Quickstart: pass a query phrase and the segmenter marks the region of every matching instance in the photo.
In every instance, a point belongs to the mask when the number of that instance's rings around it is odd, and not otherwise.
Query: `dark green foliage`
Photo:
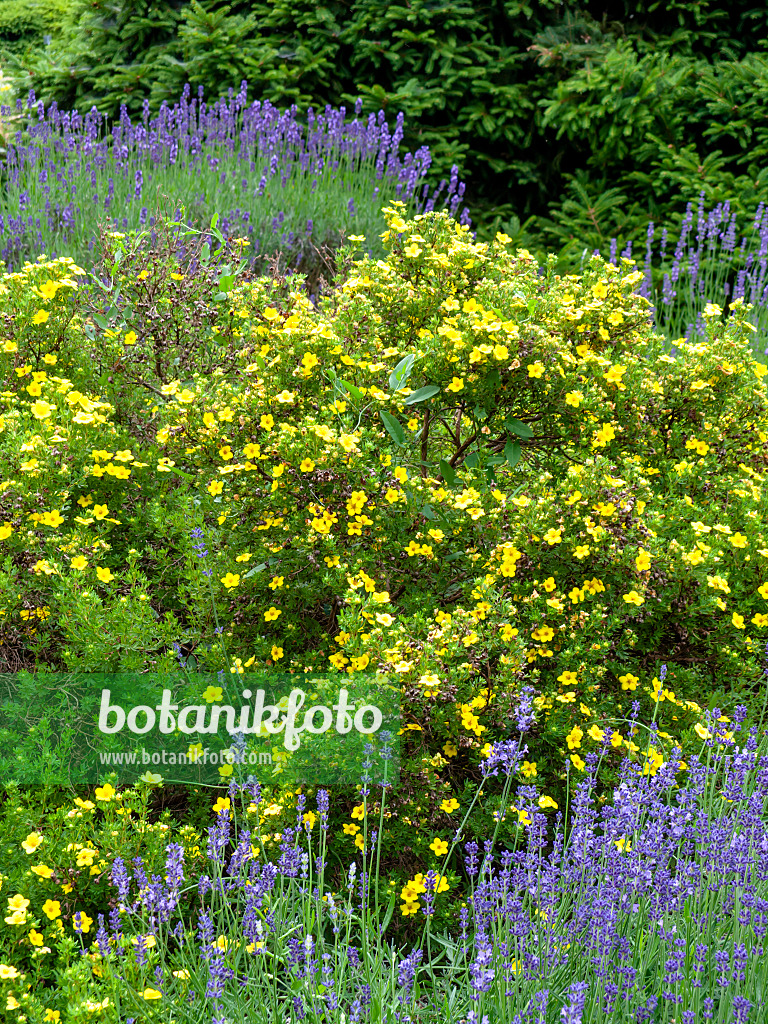
[[[185,0],[168,0],[162,3],[148,0],[75,0],[67,5],[67,15],[60,32],[49,47],[21,61],[20,67],[12,67],[14,75],[21,75],[25,87],[33,88],[46,105],[55,100],[61,109],[77,108],[84,112],[94,106],[111,117],[119,115],[120,104],[125,102],[132,113],[140,111],[143,99],[149,97],[154,75],[152,67],[174,40],[179,16]]]
[[[66,14],[67,0],[0,0],[0,54],[23,54],[28,47],[43,45],[44,37],[58,31]]]
[[[175,0],[163,4],[142,0],[76,0],[67,26],[43,55],[26,58],[23,88],[33,87],[39,99],[116,116],[123,101],[134,118],[147,97],[154,114],[164,100],[173,105],[188,81],[194,93],[201,84],[209,103],[247,79],[249,100],[268,100],[280,107],[352,106],[361,96],[364,115],[384,109],[392,126],[399,110],[405,114],[403,150],[430,146],[432,188],[457,164],[467,188],[465,199],[481,241],[502,230],[543,260],[546,250],[560,251],[559,271],[571,270],[584,249],[606,248],[612,236],[642,244],[649,219],[667,228],[673,246],[686,204],[704,190],[708,206],[728,198],[746,226],[768,184],[768,129],[763,125],[768,75],[768,8],[747,0],[724,6],[713,1],[656,3],[625,0],[606,14],[603,4],[526,0],[329,0],[321,5],[307,0],[223,4],[218,0]]]

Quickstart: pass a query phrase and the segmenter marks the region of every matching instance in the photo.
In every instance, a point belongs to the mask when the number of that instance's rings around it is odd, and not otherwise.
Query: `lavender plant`
[[[596,813],[592,797],[599,752],[587,755],[588,770],[575,791],[575,825],[567,845],[558,826],[551,855],[543,857],[546,819],[538,807],[536,786],[518,786],[516,802],[529,818],[527,850],[498,849],[493,836],[485,842],[481,862],[477,842],[464,843],[464,896],[456,934],[430,934],[435,903],[447,889],[441,872],[429,871],[424,879],[423,937],[410,951],[386,940],[395,899],[378,900],[379,870],[376,855],[383,827],[386,783],[382,787],[378,828],[365,833],[361,857],[335,878],[329,867],[328,820],[331,794],[320,789],[315,814],[299,796],[295,826],[284,831],[276,861],[267,860],[258,821],[262,792],[255,780],[232,782],[208,832],[206,872],[189,878],[180,845],[168,844],[165,875],[148,878],[140,856],[129,866],[116,857],[111,874],[118,906],[107,922],[102,914],[92,953],[119,1019],[227,1022],[376,1021],[388,1024],[477,1024],[627,1021],[735,1024],[760,1020],[765,1007],[765,937],[768,888],[768,830],[765,816],[768,758],[753,726],[742,748],[716,724],[721,712],[713,709],[701,755],[689,756],[687,787],[674,786],[680,748],[654,777],[643,776],[627,757],[612,805]],[[505,802],[524,752],[520,739],[535,722],[527,692],[517,712],[519,739],[495,744],[482,765],[483,782],[502,772]],[[364,776],[359,791],[366,808],[371,791]],[[747,710],[739,707],[733,718],[738,732]]]
[[[699,198],[695,247],[693,240],[694,207],[688,202],[674,253],[667,253],[669,235],[666,227],[661,231],[658,265],[654,266],[652,249],[657,229],[653,222],[648,224],[642,282],[637,292],[651,302],[656,331],[666,339],[661,350],[675,354],[674,340],[705,339],[706,329],[703,312],[708,303],[719,304],[724,310],[728,302],[740,298],[754,305],[748,319],[755,331],[754,349],[756,358],[763,363],[768,352],[768,247],[768,210],[762,202],[756,212],[749,237],[743,235],[737,248],[736,213],[730,214],[730,202],[720,203],[707,216],[702,191]],[[617,267],[619,241],[613,237],[608,261]],[[622,258],[632,259],[631,240],[620,254]],[[583,272],[586,252],[581,262]]]
[[[26,127],[17,131],[4,165],[5,186],[0,205],[0,256],[12,270],[42,251],[54,255],[64,252],[86,267],[93,263],[99,222],[108,218],[118,231],[153,225],[147,208],[159,192],[185,207],[198,227],[221,210],[221,232],[249,238],[257,263],[280,251],[297,261],[308,258],[314,243],[344,238],[351,229],[366,239],[371,254],[382,255],[381,190],[402,199],[410,211],[432,210],[447,185],[443,203],[454,217],[465,191],[455,164],[449,182],[443,180],[428,200],[428,183],[415,195],[432,161],[427,146],[399,160],[398,151],[403,135],[402,112],[391,135],[382,109],[365,124],[357,120],[363,101],[355,103],[355,121],[345,124],[345,107],[316,114],[308,109],[306,136],[295,105],[283,114],[268,102],[247,104],[247,83],[243,81],[239,92],[206,107],[201,86],[196,99],[190,99],[189,85],[172,110],[164,104],[153,121],[145,102],[142,124],[133,125],[123,105],[119,122],[101,139],[102,117],[95,108],[83,117],[78,111],[60,112],[54,103],[47,112],[31,90],[26,103]],[[466,206],[461,214],[461,223],[471,223]]]

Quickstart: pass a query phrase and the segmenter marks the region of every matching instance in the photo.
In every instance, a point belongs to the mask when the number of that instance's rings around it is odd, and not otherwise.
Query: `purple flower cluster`
[[[768,924],[768,821],[763,813],[768,784],[768,754],[759,754],[755,727],[741,745],[709,746],[707,759],[687,754],[686,785],[675,786],[679,747],[653,776],[642,775],[626,757],[612,803],[598,809],[593,798],[597,758],[593,751],[574,795],[574,821],[568,841],[558,832],[551,854],[544,855],[545,816],[539,813],[536,786],[518,785],[516,803],[531,818],[526,849],[496,849],[491,838],[482,843],[467,841],[455,869],[466,871],[468,894],[457,917],[461,933],[451,960],[452,981],[467,1024],[506,1020],[514,1024],[580,1024],[589,1020],[680,1021],[690,1024],[716,1019],[736,1024],[759,1020],[764,1012],[764,940]],[[220,811],[208,837],[209,876],[201,876],[195,896],[194,928],[184,927],[180,895],[185,877],[182,847],[170,844],[162,876],[148,877],[140,857],[133,860],[134,878],[130,880],[122,859],[115,858],[111,878],[137,939],[120,953],[121,912],[100,918],[96,941],[106,967],[113,957],[133,956],[136,968],[148,974],[154,961],[142,936],[171,934],[197,973],[196,985],[218,1020],[266,994],[277,963],[283,980],[279,1019],[318,1021],[331,1015],[351,1021],[369,1021],[372,1005],[398,1007],[382,1019],[392,1024],[423,1019],[419,1011],[434,979],[423,947],[390,951],[391,961],[367,972],[371,934],[363,923],[370,904],[371,875],[350,864],[347,897],[325,892],[321,866],[314,887],[309,875],[309,851],[302,851],[304,799],[297,800],[297,825],[283,831],[276,862],[252,856],[252,846],[264,844],[248,827],[237,831],[228,811]],[[512,749],[497,743],[489,760],[492,767],[514,770],[520,741]],[[426,927],[439,907],[436,872],[425,874]],[[328,792],[317,792],[317,807],[322,819],[330,813]],[[740,730],[747,709],[738,707],[728,725]],[[518,713],[521,725],[530,725],[527,692]],[[655,971],[647,972],[647,948],[655,949]],[[248,945],[248,956],[228,953],[230,942],[236,950]],[[239,793],[254,796],[254,784],[246,784]],[[389,992],[372,992],[373,978]],[[711,711],[713,728],[721,711]]]
[[[652,245],[655,235],[655,225],[651,221],[647,227],[643,280],[637,290],[639,295],[657,304],[652,307],[656,328],[670,338],[684,337],[688,343],[695,336],[704,337],[705,329],[702,312],[706,303],[711,302],[725,307],[727,303],[739,298],[755,306],[750,320],[758,327],[756,320],[765,324],[765,314],[768,308],[768,207],[761,201],[754,217],[750,240],[744,235],[737,250],[737,214],[730,211],[730,202],[719,203],[707,216],[704,205],[705,191],[701,191],[697,212],[695,247],[693,241],[694,211],[692,203],[687,204],[670,269],[664,271],[659,295],[653,286],[652,263]],[[660,238],[659,265],[664,263],[669,232],[664,227]],[[611,240],[609,261],[616,266],[618,243],[616,238]],[[633,245],[630,240],[620,256],[631,258]],[[681,281],[687,273],[686,293],[677,292]],[[722,280],[724,271],[735,260],[736,268]],[[684,310],[680,310],[676,299],[683,300]]]
[[[200,203],[229,204],[218,224],[223,235],[249,236],[254,254],[275,248],[269,234],[290,251],[315,230],[317,199],[309,210],[299,211],[295,190],[310,181],[310,194],[327,189],[356,193],[342,199],[346,218],[359,218],[367,184],[375,185],[369,199],[375,206],[378,225],[382,200],[389,197],[413,203],[417,212],[433,210],[439,198],[454,217],[466,191],[454,164],[449,182],[443,180],[430,197],[428,183],[416,194],[432,162],[428,146],[399,158],[398,152],[404,133],[402,111],[391,134],[383,111],[359,121],[362,101],[357,100],[354,120],[346,124],[346,109],[327,106],[321,115],[309,107],[306,128],[298,122],[296,104],[284,113],[267,101],[248,104],[246,81],[208,108],[201,87],[193,100],[189,84],[173,109],[165,103],[152,121],[146,109],[141,123],[133,124],[123,104],[119,119],[102,139],[102,118],[95,107],[84,117],[77,111],[61,112],[55,103],[46,112],[31,90],[26,105],[28,124],[8,146],[6,198],[0,206],[0,256],[12,270],[33,250],[55,254],[57,249],[82,261],[83,226],[94,213],[121,214],[113,223],[122,232],[146,224],[148,202],[171,175],[177,192],[204,187],[203,193],[190,192],[188,207]],[[462,209],[460,223],[471,224],[467,207]],[[334,228],[355,227],[339,223]],[[86,245],[93,251],[93,238]]]

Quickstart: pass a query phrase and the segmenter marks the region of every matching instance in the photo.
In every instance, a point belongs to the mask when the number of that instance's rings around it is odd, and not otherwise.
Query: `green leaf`
[[[441,459],[439,463],[439,468],[441,475],[448,485],[452,487],[455,483],[456,475],[455,471],[447,461]]]
[[[397,896],[396,892],[392,892],[390,896],[386,912],[381,927],[381,935],[385,932],[392,918]]]
[[[421,510],[422,515],[426,518],[430,520],[435,520],[436,516],[432,508],[429,504],[425,504]]]
[[[217,226],[219,218],[219,214],[218,212],[213,215],[211,222],[211,230],[215,230]]]
[[[363,398],[362,394],[358,388],[345,380],[339,380],[339,384],[358,402]]]
[[[389,380],[389,387],[391,391],[396,391],[404,386],[412,370],[416,358],[414,354],[410,354],[399,362],[390,375]]]
[[[103,329],[107,329],[109,326],[109,324],[105,317],[99,314],[93,313],[93,319],[98,326]]]
[[[266,563],[261,563],[253,567],[244,575],[243,579],[246,579],[262,571],[266,568]]]
[[[170,467],[166,466],[166,471],[169,471],[181,477],[190,481],[196,481],[197,477],[191,474],[185,472],[175,467]]]
[[[404,404],[409,406],[415,404],[425,401],[433,397],[440,392],[440,388],[434,385],[430,385],[415,391],[404,400]]]
[[[505,447],[504,452],[505,457],[510,466],[514,468],[520,459],[521,449],[518,442],[508,441]]]
[[[399,446],[403,446],[405,442],[405,435],[402,426],[395,417],[380,410],[380,416],[388,433]]]
[[[522,438],[530,438],[534,436],[531,428],[523,422],[513,418],[509,418],[504,423],[505,427],[513,433]]]
[[[222,274],[218,281],[218,285],[222,292],[227,293],[232,289],[235,281],[235,275],[231,274]]]
[[[208,263],[210,259],[210,245],[206,241],[201,248],[201,261],[204,265]]]
[[[465,464],[467,468],[472,469],[476,468],[479,462],[479,458],[477,453],[471,453],[465,460]]]

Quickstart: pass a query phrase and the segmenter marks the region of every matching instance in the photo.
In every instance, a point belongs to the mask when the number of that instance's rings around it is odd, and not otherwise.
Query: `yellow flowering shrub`
[[[171,666],[176,642],[202,668],[222,667],[212,601],[239,674],[253,664],[301,672],[381,672],[402,684],[404,773],[428,794],[406,846],[427,857],[431,835],[452,828],[445,801],[473,779],[487,745],[515,733],[510,714],[522,684],[535,686],[537,723],[528,738],[527,772],[550,797],[546,809],[565,805],[565,768],[581,778],[593,751],[602,751],[601,778],[609,786],[627,753],[651,774],[668,760],[675,740],[687,751],[700,748],[704,706],[745,704],[757,720],[768,604],[763,477],[768,437],[764,369],[752,360],[743,306],[707,307],[708,341],[664,357],[652,332],[648,303],[632,291],[640,272],[592,258],[583,277],[557,278],[551,260],[543,277],[527,251],[508,252],[506,236],[478,245],[444,213],[405,220],[397,203],[386,209],[388,259],[350,262],[355,250],[344,248],[334,292],[315,309],[299,289],[266,279],[196,286],[211,308],[194,350],[189,335],[175,342],[166,322],[183,323],[189,275],[169,273],[174,256],[148,262],[126,242],[116,275],[123,293],[109,326],[88,328],[116,368],[108,375],[77,354],[86,328],[35,270],[39,299],[26,304],[22,327],[0,343],[3,406],[0,429],[1,622],[55,664],[120,668]],[[130,319],[147,287],[164,318],[162,326]],[[50,610],[45,622],[19,616],[38,607]],[[191,528],[203,528],[204,552],[192,545]],[[478,808],[478,829],[491,823],[490,809]],[[68,371],[51,376],[53,354]],[[509,817],[510,834],[526,826]]]

